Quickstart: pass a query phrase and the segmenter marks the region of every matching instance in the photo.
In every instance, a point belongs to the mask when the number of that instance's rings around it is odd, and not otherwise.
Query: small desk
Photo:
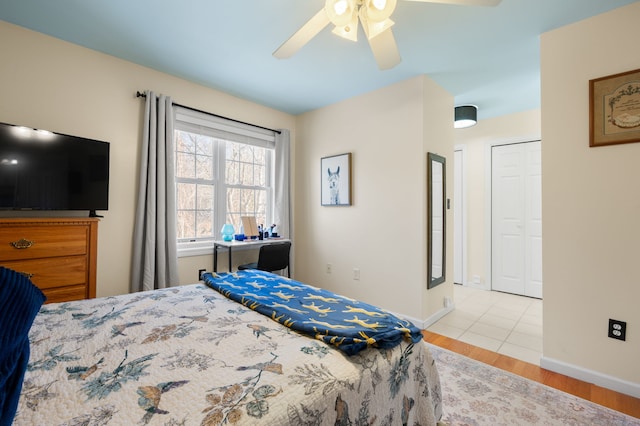
[[[218,248],[228,248],[228,269],[230,273],[232,270],[232,248],[258,248],[263,245],[285,242],[291,242],[291,239],[279,238],[269,238],[261,240],[249,240],[239,241],[235,240],[229,241],[214,241],[213,254],[214,254],[213,265],[213,272],[217,272],[218,260]]]

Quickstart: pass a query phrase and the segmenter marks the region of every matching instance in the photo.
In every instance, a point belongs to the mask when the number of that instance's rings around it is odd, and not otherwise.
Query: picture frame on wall
[[[352,157],[351,152],[343,154],[325,157],[321,158],[321,206],[350,206],[352,202]]]
[[[590,116],[590,136],[589,147],[595,147],[636,142],[640,142],[640,69],[594,79],[589,81]]]

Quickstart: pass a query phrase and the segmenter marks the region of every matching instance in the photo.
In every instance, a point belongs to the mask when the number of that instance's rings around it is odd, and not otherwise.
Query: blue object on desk
[[[224,224],[221,230],[222,237],[224,241],[232,241],[235,230],[232,224]]]

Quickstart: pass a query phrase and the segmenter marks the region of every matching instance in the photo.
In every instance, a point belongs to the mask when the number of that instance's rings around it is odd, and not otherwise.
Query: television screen
[[[0,122],[0,210],[88,210],[93,214],[98,210],[108,210],[109,162],[109,143],[100,141],[7,124]]]

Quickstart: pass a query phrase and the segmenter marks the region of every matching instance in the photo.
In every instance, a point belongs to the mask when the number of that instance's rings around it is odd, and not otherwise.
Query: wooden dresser
[[[97,236],[98,218],[0,218],[0,265],[23,273],[31,278],[32,282],[40,288],[47,297],[47,303],[77,300],[96,297]]]

